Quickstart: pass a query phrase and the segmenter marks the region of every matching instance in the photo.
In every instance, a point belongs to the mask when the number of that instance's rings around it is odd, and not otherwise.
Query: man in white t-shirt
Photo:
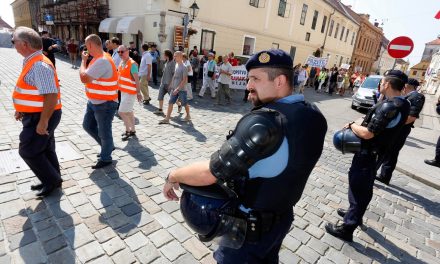
[[[230,104],[231,102],[230,90],[229,86],[231,82],[231,77],[233,70],[232,71],[232,66],[229,62],[229,60],[228,55],[224,55],[223,58],[223,63],[220,67],[219,73],[220,73],[218,86],[217,103],[217,104],[221,104],[222,97],[224,96],[227,104]]]
[[[143,95],[143,103],[144,105],[148,105],[151,99],[149,95],[149,89],[148,82],[149,82],[151,78],[152,66],[152,62],[153,58],[148,50],[150,46],[146,43],[142,45],[142,57],[139,69],[140,84],[140,88]]]
[[[299,93],[304,93],[304,87],[306,83],[308,78],[307,67],[305,64],[301,69],[299,73],[298,78]]]

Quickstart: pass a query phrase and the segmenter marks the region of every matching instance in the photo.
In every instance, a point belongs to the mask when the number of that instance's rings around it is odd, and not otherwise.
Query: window
[[[321,33],[324,33],[327,21],[327,16],[325,16],[324,15],[321,29]]]
[[[213,50],[214,48],[215,31],[205,30],[203,29],[202,32],[201,41],[200,50],[206,49],[207,50]]]
[[[310,41],[310,35],[312,35],[308,32],[307,31],[305,39],[306,41]]]
[[[344,35],[345,29],[345,28],[343,25],[340,37],[341,42]]]
[[[257,8],[259,7],[259,0],[251,0],[249,1],[249,5],[250,5]]]
[[[245,55],[252,55],[254,53],[255,43],[255,38],[253,37],[245,36],[244,39],[243,49],[242,54]]]
[[[313,19],[312,21],[312,25],[311,27],[314,31],[316,27],[316,26],[319,13],[319,12],[315,10],[314,13]]]
[[[304,4],[303,5],[300,21],[300,24],[303,25],[305,24],[306,15],[307,13],[308,5]]]
[[[354,43],[355,37],[355,32],[353,32],[352,35],[351,45],[355,44]]]
[[[278,16],[285,17],[287,2],[286,4],[286,0],[280,0],[279,5],[278,12]]]
[[[272,43],[272,49],[279,49],[279,43]]]
[[[417,75],[417,71],[413,71],[413,75]]]
[[[334,38],[337,38],[338,33],[339,29],[339,23],[337,23],[335,33]]]
[[[330,25],[329,33],[328,36],[331,36],[332,34],[334,24],[334,20],[331,20]]]
[[[345,42],[347,42],[348,37],[349,33],[349,29],[347,29],[345,38]]]

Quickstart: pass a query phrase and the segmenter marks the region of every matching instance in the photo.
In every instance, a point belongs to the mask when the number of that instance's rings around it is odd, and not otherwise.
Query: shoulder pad
[[[247,146],[256,151],[260,151],[265,152],[269,150],[268,146],[274,144],[279,146],[280,145],[274,142],[281,142],[283,137],[283,119],[284,117],[280,112],[266,108],[262,108],[251,112],[250,114],[242,118],[237,125],[235,132],[235,136],[245,141]]]
[[[397,113],[398,109],[397,105],[399,104],[403,104],[402,100],[395,100],[394,98],[391,100],[384,101],[384,102],[381,106],[376,109],[376,111],[380,111],[384,117],[389,118],[390,118],[394,117]]]

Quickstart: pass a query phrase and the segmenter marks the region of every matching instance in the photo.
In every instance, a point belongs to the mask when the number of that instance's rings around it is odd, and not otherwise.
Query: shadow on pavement
[[[436,217],[440,217],[440,203],[430,200],[420,195],[411,192],[403,188],[393,185],[386,187],[380,184],[375,184],[376,187],[385,191],[387,191],[397,196],[399,196],[403,198],[404,199],[417,204],[424,208],[428,213]]]
[[[110,166],[102,170],[96,170],[91,173],[90,178],[102,191],[100,193],[100,204],[104,210],[100,217],[100,222],[107,224],[122,237],[128,236],[133,233],[131,232],[136,230],[141,218],[142,208],[135,192],[131,185],[121,178],[118,171],[112,166]]]
[[[72,264],[76,263],[75,258],[71,251],[63,248],[68,247],[66,240],[73,244],[75,237],[75,228],[72,217],[61,208],[61,198],[63,194],[61,188],[39,202],[34,209],[28,208],[20,211],[20,215],[24,216],[28,215],[29,217],[23,226],[23,236],[19,245],[19,251],[24,263],[42,263],[43,259],[37,259],[44,254],[41,250],[37,251],[35,247],[31,248],[25,246],[37,239],[33,231],[36,230],[36,235],[38,236],[45,253],[49,256],[48,263],[61,263]],[[62,261],[60,261],[59,257],[62,257]],[[57,226],[56,222],[60,223]]]
[[[366,247],[356,242],[350,243],[351,246],[358,252],[372,259],[377,261],[379,263],[412,263],[410,264],[426,263],[414,257],[409,254],[404,250],[400,248],[386,239],[385,239],[383,235],[372,228],[367,228],[364,232],[368,235],[378,244],[390,253],[394,258],[389,258],[383,255],[382,252],[370,247]]]
[[[430,142],[426,141],[416,138],[409,136],[406,138],[414,141],[416,141],[420,143],[430,146],[434,146],[434,147],[436,146],[436,142]],[[407,142],[408,144],[408,140],[406,141],[406,145],[408,145]]]
[[[145,170],[149,170],[152,166],[154,166],[158,164],[156,158],[155,160],[154,154],[149,148],[142,145],[139,141],[137,137],[135,137],[128,140],[126,146],[121,149],[127,152],[127,153],[140,162],[138,166],[140,168]]]

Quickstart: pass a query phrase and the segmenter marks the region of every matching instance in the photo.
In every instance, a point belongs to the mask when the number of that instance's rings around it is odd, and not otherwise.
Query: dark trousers
[[[244,94],[243,101],[246,101],[244,102],[248,101],[249,90],[245,89]]]
[[[158,84],[157,77],[158,68],[158,64],[156,63],[152,63],[152,74],[153,82],[156,86]]]
[[[440,135],[437,141],[436,148],[435,154],[436,152],[435,160],[440,162]]]
[[[335,82],[330,82],[329,87],[329,94],[332,95],[337,85],[337,83]]]
[[[252,244],[245,242],[242,247],[238,249],[234,249],[222,246],[219,246],[217,250],[214,253],[214,259],[220,264],[228,264],[232,263],[237,264],[247,263],[258,264],[279,264],[279,258],[278,254],[283,240],[288,232],[293,221],[293,211],[283,216],[277,224],[268,232],[263,234],[258,243]]]
[[[191,79],[191,83],[192,91],[195,92],[196,92],[197,84],[198,76],[198,72],[193,72],[193,75]]]
[[[55,149],[55,141],[54,132],[61,119],[62,111],[60,110],[55,110],[49,120],[47,129],[50,135],[40,135],[36,133],[36,128],[40,119],[40,113],[34,113],[24,114],[22,121],[23,129],[19,136],[20,140],[19,147],[19,154],[30,168],[43,185],[48,186],[59,183],[61,179],[60,167]]]
[[[362,224],[362,218],[372,198],[374,181],[375,181],[376,163],[377,156],[366,152],[359,153],[356,153],[353,158],[352,164],[349,171],[349,189],[348,193],[349,207],[344,219],[344,223],[348,226],[353,228],[353,230],[358,226]]]
[[[398,160],[398,156],[400,151],[404,145],[407,137],[411,131],[411,125],[405,125],[399,132],[395,139],[393,144],[385,155],[380,155],[377,164],[377,168],[381,166],[381,171],[380,176],[388,181],[391,179],[394,170],[396,166]]]

